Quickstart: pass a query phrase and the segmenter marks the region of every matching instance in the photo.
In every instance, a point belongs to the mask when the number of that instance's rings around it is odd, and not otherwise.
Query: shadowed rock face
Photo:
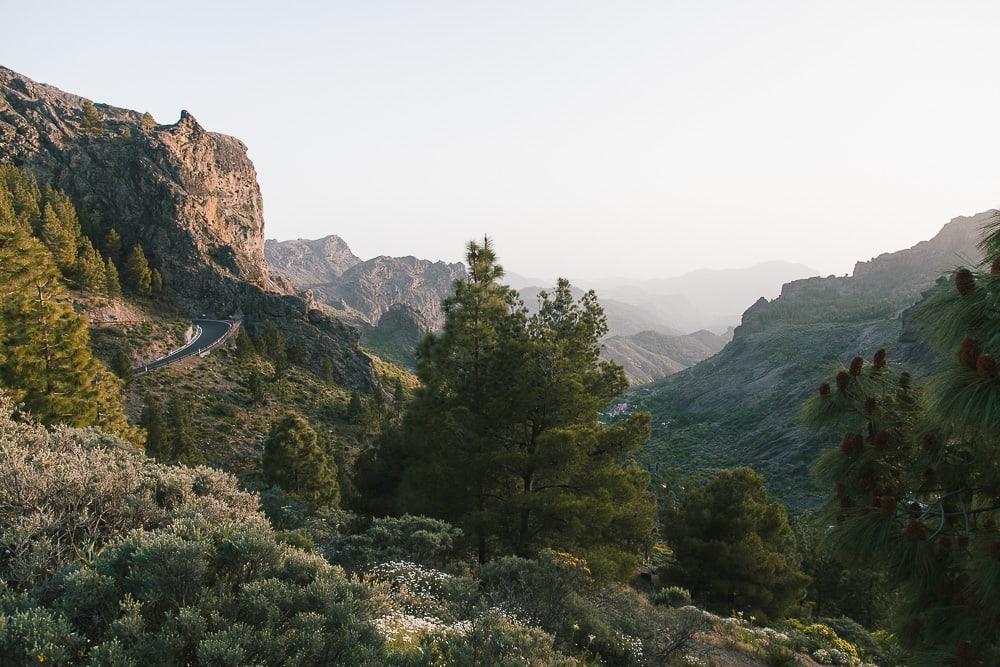
[[[313,298],[367,325],[388,326],[381,318],[397,305],[406,306],[413,314],[407,318],[418,322],[424,333],[439,330],[444,324],[442,301],[450,295],[455,281],[467,275],[463,264],[404,257],[380,256],[363,261],[353,255],[346,243],[338,236],[329,236],[316,240],[266,241],[265,254],[273,272],[284,276],[299,290],[308,290]]]
[[[255,170],[243,143],[232,137],[206,131],[185,111],[176,124],[143,127],[142,113],[101,104],[95,105],[103,123],[100,131],[84,131],[83,98],[34,81],[0,66],[0,161],[26,168],[68,193],[98,236],[113,227],[118,230],[126,247],[141,242],[151,264],[164,275],[166,296],[191,314],[210,313],[216,316],[245,315],[251,329],[266,318],[275,319],[288,337],[298,339],[318,367],[328,357],[345,385],[369,390],[375,382],[371,362],[358,346],[359,332],[316,309],[308,300],[293,295],[287,280],[271,275],[264,257],[263,206]]]

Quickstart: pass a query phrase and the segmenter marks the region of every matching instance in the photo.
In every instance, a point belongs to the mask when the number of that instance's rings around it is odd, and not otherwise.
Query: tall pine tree
[[[320,504],[337,504],[339,500],[339,489],[335,464],[320,444],[316,433],[302,416],[290,412],[276,422],[272,427],[265,445],[263,460],[263,472],[268,481],[279,486],[287,492]]]
[[[514,291],[500,283],[503,273],[488,239],[482,244],[470,243],[467,255],[469,277],[456,283],[455,294],[445,302],[446,321],[442,333],[426,337],[418,351],[418,375],[423,382],[408,405],[400,432],[390,431],[361,465],[362,493],[394,497],[393,511],[426,513],[458,523],[471,538],[481,562],[509,552],[528,557],[547,547],[571,550],[589,558],[596,573],[621,578],[629,576],[652,529],[655,502],[648,492],[648,475],[632,463],[631,456],[649,433],[648,415],[638,414],[610,427],[600,423],[601,413],[626,386],[622,368],[599,360],[599,339],[607,332],[603,314],[593,293],[575,302],[568,283],[562,280],[553,295],[543,295],[539,312],[530,318]]]

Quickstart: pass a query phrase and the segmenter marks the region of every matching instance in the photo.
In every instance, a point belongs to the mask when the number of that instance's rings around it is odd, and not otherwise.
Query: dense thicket
[[[802,601],[808,579],[800,570],[795,554],[795,541],[784,506],[770,502],[763,477],[747,467],[722,472],[707,485],[691,490],[676,509],[665,513],[662,529],[663,535],[674,551],[677,567],[669,569],[664,575],[687,588],[710,605],[725,611],[743,611],[761,618],[781,618],[794,605]]]
[[[881,569],[900,592],[901,602],[892,614],[900,636],[908,648],[912,665],[990,665],[1000,663],[1000,531],[996,522],[1000,516],[1000,384],[996,360],[1000,352],[1000,316],[995,306],[1000,300],[1000,220],[988,229],[983,246],[986,271],[957,270],[915,309],[914,317],[923,340],[940,355],[937,372],[923,388],[915,386],[909,374],[888,364],[881,350],[869,363],[859,357],[837,373],[833,384],[824,384],[806,410],[814,424],[839,424],[846,430],[840,447],[825,453],[817,472],[836,489],[827,511],[837,523],[830,538],[838,553],[860,567]]]
[[[390,431],[361,467],[359,487],[364,497],[389,501],[367,505],[372,509],[427,514],[454,522],[464,530],[482,563],[508,552],[528,557],[549,546],[583,555],[602,576],[626,577],[633,571],[652,530],[654,508],[647,474],[630,459],[649,432],[648,415],[638,414],[612,426],[600,423],[601,413],[627,385],[621,367],[599,360],[599,340],[606,332],[605,317],[592,292],[575,302],[565,280],[550,294],[542,293],[539,311],[530,317],[512,290],[501,283],[503,272],[488,241],[468,245],[469,277],[456,283],[455,294],[445,302],[446,323],[441,334],[427,336],[418,351],[418,375],[423,383],[409,403],[401,426]]]
[[[0,166],[0,337],[0,385],[8,389],[37,418],[46,423],[63,423],[79,426],[96,425],[139,441],[139,434],[128,426],[121,406],[121,382],[90,353],[86,319],[75,313],[67,297],[64,280],[79,280],[82,274],[77,259],[89,257],[94,250],[88,239],[82,236],[73,206],[66,196],[49,188],[39,189],[32,176],[13,167]],[[86,259],[87,271],[101,263]],[[102,270],[99,283],[106,279]]]

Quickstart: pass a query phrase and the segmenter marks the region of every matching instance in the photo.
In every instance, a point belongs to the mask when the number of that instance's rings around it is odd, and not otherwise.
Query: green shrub
[[[330,560],[351,570],[359,571],[381,562],[406,560],[428,567],[444,569],[456,555],[456,547],[462,535],[461,530],[444,521],[427,517],[406,515],[400,517],[375,518],[365,531],[339,539],[325,552]]]
[[[651,601],[656,605],[663,605],[673,607],[680,607],[690,605],[692,601],[692,597],[690,593],[687,589],[676,586],[671,586],[660,589],[651,596]]]

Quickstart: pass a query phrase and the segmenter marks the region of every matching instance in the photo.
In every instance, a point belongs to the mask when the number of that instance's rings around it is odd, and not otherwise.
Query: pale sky
[[[856,261],[931,237],[949,218],[1000,206],[1000,1],[843,0],[596,2],[498,1],[188,2],[0,0],[0,63],[33,78],[101,102],[152,112],[159,123],[175,122],[183,107],[208,129],[235,135],[248,144],[263,190],[268,236],[282,239],[339,234],[362,257],[386,254],[457,260],[467,239],[490,233],[508,269],[539,276],[672,276],[697,267],[742,267],[773,258],[804,263],[826,273],[847,273]]]

